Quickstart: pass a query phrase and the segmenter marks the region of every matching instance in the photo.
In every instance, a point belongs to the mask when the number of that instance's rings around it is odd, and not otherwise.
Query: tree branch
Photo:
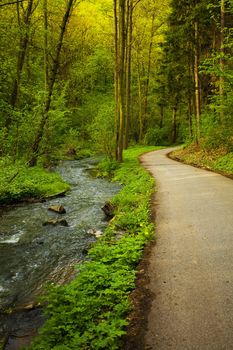
[[[26,0],[17,0],[19,1],[14,1],[2,4],[0,4],[0,7],[7,6],[5,5],[10,5],[17,4],[17,3],[25,1]]]
[[[133,6],[133,10],[135,8],[140,1],[143,1],[141,0],[137,0],[135,4]]]

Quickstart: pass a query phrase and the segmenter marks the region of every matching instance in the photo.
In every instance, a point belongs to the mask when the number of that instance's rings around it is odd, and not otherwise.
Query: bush
[[[167,127],[162,128],[158,128],[152,128],[148,129],[147,133],[146,133],[144,141],[146,145],[167,145],[169,142],[169,135],[171,134]]]

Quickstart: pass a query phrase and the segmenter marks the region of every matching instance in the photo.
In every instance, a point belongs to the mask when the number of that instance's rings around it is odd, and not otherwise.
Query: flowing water
[[[120,189],[119,184],[111,183],[104,179],[97,179],[90,176],[89,170],[94,167],[94,160],[84,160],[80,161],[68,161],[55,168],[67,182],[71,184],[71,191],[63,198],[52,199],[43,203],[25,204],[7,208],[1,209],[0,214],[1,223],[0,228],[0,311],[9,307],[14,307],[31,302],[40,291],[45,281],[52,280],[59,282],[69,279],[73,265],[83,259],[89,246],[97,239],[86,232],[90,229],[103,230],[106,225],[105,217],[100,207]],[[17,328],[15,319],[10,323],[1,316],[0,335],[7,332],[11,333],[10,327]],[[68,223],[68,227],[58,225],[54,226],[42,226],[45,221],[56,218],[64,218]],[[66,210],[66,214],[57,214],[48,210],[49,205],[62,204]]]

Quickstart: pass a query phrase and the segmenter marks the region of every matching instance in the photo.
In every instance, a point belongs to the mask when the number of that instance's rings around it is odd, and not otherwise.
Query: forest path
[[[151,172],[156,179],[158,187],[155,202],[156,209],[157,243],[152,249],[148,271],[150,279],[149,289],[154,295],[148,318],[148,327],[145,337],[145,349],[162,350],[228,350],[233,349],[233,184],[232,180],[217,174],[176,162],[166,157],[171,148],[144,154],[141,159],[143,166]]]

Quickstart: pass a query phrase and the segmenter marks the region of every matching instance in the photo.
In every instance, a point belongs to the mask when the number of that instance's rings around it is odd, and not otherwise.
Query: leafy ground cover
[[[6,204],[19,202],[31,198],[44,198],[58,194],[69,190],[70,186],[62,180],[58,173],[48,171],[40,167],[29,168],[22,163],[21,162],[13,163],[10,158],[5,157],[5,158],[0,159],[0,204]]]
[[[182,161],[188,164],[219,172],[223,174],[228,176],[233,177],[233,152],[228,152],[223,148],[208,150],[202,149],[196,145],[192,144],[182,149],[174,151],[170,154],[171,158],[177,159]]]
[[[132,307],[129,300],[129,294],[135,288],[136,268],[146,243],[154,237],[154,227],[150,219],[150,200],[155,188],[154,179],[139,165],[138,156],[143,153],[156,149],[153,147],[128,149],[124,154],[125,161],[121,165],[107,166],[112,175],[114,169],[114,180],[121,182],[124,188],[111,200],[115,208],[115,215],[109,224],[104,234],[89,251],[86,261],[78,268],[79,272],[77,276],[70,284],[50,287],[45,298],[47,304],[46,311],[48,319],[40,331],[40,334],[29,349],[33,350],[39,350],[104,349],[119,349],[122,337],[126,333],[127,317]],[[102,167],[107,175],[106,160]]]

